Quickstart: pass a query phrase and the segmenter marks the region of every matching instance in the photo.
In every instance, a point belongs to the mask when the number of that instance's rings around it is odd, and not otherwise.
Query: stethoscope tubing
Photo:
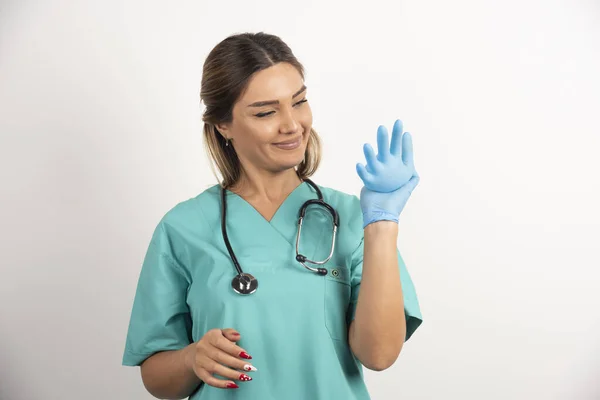
[[[323,200],[322,192],[317,185],[309,179],[304,179],[304,181],[314,188],[318,195],[318,199],[311,199],[306,201],[299,210],[298,223],[298,228],[296,238],[296,260],[307,269],[320,275],[328,275],[328,269],[321,267],[311,267],[305,264],[308,263],[320,266],[326,264],[331,258],[334,252],[336,235],[339,225],[339,218],[338,214],[334,208]],[[310,205],[316,205],[324,207],[332,216],[333,224],[333,229],[332,242],[329,255],[325,260],[319,261],[309,260],[299,252],[299,246],[303,221],[307,210]],[[245,295],[253,293],[257,290],[258,282],[251,274],[243,272],[232,247],[227,234],[226,223],[227,220],[226,215],[227,208],[226,197],[226,188],[221,186],[221,229],[223,238],[228,252],[238,274],[232,279],[232,288],[239,294]]]

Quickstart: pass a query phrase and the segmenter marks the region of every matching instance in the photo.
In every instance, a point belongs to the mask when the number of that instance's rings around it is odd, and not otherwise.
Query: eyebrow
[[[280,102],[277,100],[271,100],[267,101],[261,101],[255,102],[247,106],[250,107],[261,107],[274,104],[278,104]],[[307,89],[305,85],[304,85],[291,97],[293,98],[297,97],[299,95]]]

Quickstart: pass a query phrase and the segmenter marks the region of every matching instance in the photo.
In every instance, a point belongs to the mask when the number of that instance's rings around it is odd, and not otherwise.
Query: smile
[[[292,150],[298,148],[302,143],[302,137],[299,137],[298,139],[291,141],[282,142],[278,143],[274,143],[273,145],[281,149],[288,150]]]

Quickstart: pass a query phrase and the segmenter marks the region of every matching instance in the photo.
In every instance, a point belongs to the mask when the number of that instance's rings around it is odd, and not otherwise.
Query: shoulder
[[[319,187],[323,194],[324,200],[331,204],[333,207],[339,208],[345,212],[350,211],[356,211],[356,207],[360,207],[360,203],[359,199],[356,195],[352,194],[339,190],[330,187],[319,185]]]
[[[200,234],[201,237],[203,234],[210,235],[213,229],[214,223],[210,217],[218,214],[220,189],[220,185],[212,185],[195,196],[179,202],[165,212],[159,223],[159,228],[169,236],[186,233]]]
[[[321,190],[326,201],[338,204],[340,206],[352,206],[360,200],[356,195],[345,192],[328,186],[318,185]]]

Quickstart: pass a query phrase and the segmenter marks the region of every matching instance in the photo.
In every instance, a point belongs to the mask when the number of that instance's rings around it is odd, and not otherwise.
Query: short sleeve
[[[398,250],[398,263],[403,294],[405,316],[406,320],[406,334],[405,341],[407,341],[421,324],[423,320],[417,296],[413,282],[400,253]],[[348,324],[354,319],[362,277],[363,263],[364,237],[352,255],[351,276],[351,300],[348,312]]]
[[[171,243],[162,222],[154,232],[143,262],[132,307],[122,364],[128,366],[137,366],[150,356],[161,351],[181,349],[191,343],[191,320],[186,298],[189,282],[182,269],[177,263],[172,253]]]

